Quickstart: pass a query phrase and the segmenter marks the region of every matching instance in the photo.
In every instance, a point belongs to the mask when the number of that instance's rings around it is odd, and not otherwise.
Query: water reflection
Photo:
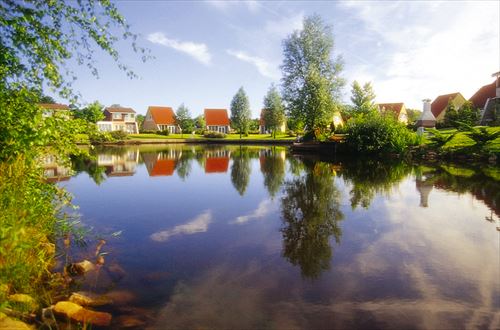
[[[340,209],[340,193],[334,181],[334,172],[329,163],[305,163],[306,174],[285,182],[284,195],[281,210],[284,224],[281,230],[283,235],[283,256],[294,265],[299,265],[303,276],[310,278],[317,278],[325,270],[329,269],[332,256],[332,249],[329,242],[330,237],[334,237],[336,242],[340,243],[341,231],[339,222],[344,216]]]
[[[61,162],[56,155],[52,154],[46,154],[41,160],[44,173],[44,176],[48,182],[56,182],[65,181],[69,180],[72,174],[71,168]]]
[[[498,328],[500,307],[497,222],[499,213],[500,173],[497,168],[442,164],[413,164],[395,160],[382,162],[371,160],[322,160],[311,157],[294,157],[281,147],[168,145],[91,150],[92,158],[74,160],[74,170],[86,173],[99,185],[88,184],[85,176],[66,182],[86,221],[99,228],[111,231],[123,230],[123,236],[108,257],[128,272],[114,289],[119,290],[129,289],[136,298],[130,308],[145,309],[151,315],[150,328],[481,328]],[[133,174],[106,180],[110,175],[121,172]],[[116,320],[126,313],[118,308]],[[135,194],[130,194],[127,185],[133,185]]]

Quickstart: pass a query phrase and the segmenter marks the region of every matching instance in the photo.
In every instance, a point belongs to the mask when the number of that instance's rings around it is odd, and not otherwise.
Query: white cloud
[[[280,75],[278,70],[276,66],[274,66],[262,58],[256,56],[252,56],[242,51],[237,51],[229,49],[225,51],[230,55],[235,57],[240,60],[251,64],[255,66],[260,74],[266,77],[274,79],[278,79]]]
[[[421,108],[421,99],[428,97],[432,99],[439,95],[459,91],[468,99],[480,87],[493,81],[489,75],[499,69],[499,2],[445,2],[439,3],[415,2],[375,3],[352,2],[344,4],[362,24],[365,33],[374,35],[375,42],[384,46],[377,50],[371,68],[353,69],[351,75],[355,73],[365,76],[374,76],[373,82],[378,102],[404,102],[410,107]],[[356,75],[352,79],[360,80]]]
[[[267,35],[271,35],[277,39],[282,39],[286,37],[294,31],[302,28],[304,18],[304,14],[305,13],[301,12],[294,15],[288,15],[280,17],[280,19],[276,20],[270,20],[266,22],[264,29],[264,33]]]
[[[175,226],[174,228],[154,233],[149,237],[154,241],[161,242],[165,242],[173,236],[180,235],[188,235],[205,232],[208,230],[208,226],[212,221],[212,213],[209,209],[200,214],[196,217],[187,223],[182,225]]]
[[[163,33],[159,32],[155,32],[148,35],[147,40],[153,43],[165,46],[186,54],[192,57],[198,61],[206,65],[210,65],[212,56],[209,52],[207,45],[203,43],[197,43],[189,41],[180,41],[166,37]]]
[[[237,1],[219,0],[221,1],[214,0],[210,0],[205,2],[219,10],[224,11],[224,12],[237,7],[243,6],[249,10],[250,12],[255,13],[259,11],[261,6],[261,4],[257,1],[253,0],[243,1]]]
[[[270,213],[275,209],[275,204],[271,203],[273,202],[269,200],[264,200],[259,203],[259,204],[257,208],[251,213],[246,215],[240,216],[238,216],[235,220],[230,223],[233,224],[243,224],[252,220],[262,219],[263,218]]]

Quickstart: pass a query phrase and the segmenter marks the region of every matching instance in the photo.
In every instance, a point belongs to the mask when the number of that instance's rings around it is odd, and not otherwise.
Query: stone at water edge
[[[110,313],[92,311],[72,302],[68,301],[59,301],[54,307],[54,312],[58,314],[63,315],[74,321],[97,326],[108,326],[111,322],[112,317]]]
[[[4,313],[0,312],[0,330],[32,330],[35,328],[21,321],[11,318],[4,314]]]
[[[13,294],[8,297],[8,300],[12,303],[14,303],[20,305],[26,310],[30,312],[32,312],[36,311],[39,307],[39,306],[35,299],[29,295],[25,294]]]
[[[73,263],[66,266],[65,269],[69,274],[74,276],[77,275],[82,275],[95,269],[95,265],[91,262],[87,260],[83,260],[82,262],[77,263]]]
[[[104,295],[99,295],[89,292],[85,292],[79,291],[81,292],[76,292],[72,293],[68,301],[78,304],[82,306],[100,306],[104,305],[111,304],[113,303],[112,299]]]

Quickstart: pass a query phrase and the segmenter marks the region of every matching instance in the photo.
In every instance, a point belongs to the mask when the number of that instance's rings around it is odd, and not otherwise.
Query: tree
[[[280,95],[277,89],[273,84],[268,91],[264,99],[263,117],[266,127],[270,128],[275,139],[276,137],[276,132],[283,123],[285,119],[284,108]]]
[[[405,110],[407,110],[408,118],[408,123],[410,124],[414,124],[420,117],[422,115],[422,111],[417,109],[409,109],[409,108]]]
[[[182,103],[177,110],[175,115],[176,123],[180,126],[182,135],[185,132],[192,132],[194,128],[194,123],[189,110],[186,106]]]
[[[145,121],[145,116],[141,114],[137,114],[136,116],[136,120],[139,131],[142,131],[143,127],[144,119]]]
[[[352,85],[351,95],[351,100],[354,106],[353,110],[353,114],[366,114],[376,110],[376,107],[374,103],[375,97],[376,97],[370,82],[365,83],[362,87],[357,81],[354,81]]]
[[[344,81],[339,75],[343,67],[341,58],[332,59],[332,55],[334,43],[330,25],[326,25],[317,14],[304,19],[302,30],[296,31],[284,40],[284,60],[281,67],[283,75],[282,79],[283,93],[287,114],[296,128],[305,125],[308,131],[312,132],[315,128],[327,126],[333,117],[333,105],[338,102]]]
[[[205,120],[204,115],[198,115],[194,120],[195,127],[198,129],[205,129],[206,125],[206,121]]]
[[[231,114],[231,122],[232,126],[238,130],[240,134],[240,140],[243,133],[246,134],[248,133],[249,126],[251,118],[251,114],[249,102],[248,98],[242,86],[240,88],[233,98],[231,102],[231,108],[230,106]]]
[[[240,150],[236,152],[232,155],[231,177],[231,181],[233,185],[240,195],[243,196],[249,183],[251,171],[250,157],[247,148],[243,149],[240,145]]]
[[[90,104],[86,107],[82,109],[78,110],[78,109],[74,111],[74,115],[76,119],[77,118],[83,119],[91,123],[96,123],[102,120],[106,117],[105,116],[103,112],[104,106],[97,101],[94,101],[94,102]]]

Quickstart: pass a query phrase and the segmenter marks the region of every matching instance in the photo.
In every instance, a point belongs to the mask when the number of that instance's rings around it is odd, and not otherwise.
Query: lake
[[[113,328],[133,327],[151,329],[339,329],[351,328],[422,329],[500,329],[500,230],[500,169],[487,166],[461,166],[449,164],[410,164],[396,160],[381,162],[376,160],[320,159],[310,156],[292,156],[285,147],[178,145],[163,146],[108,147],[92,150],[93,158],[75,157],[73,170],[46,165],[46,176],[71,192],[82,222],[93,229],[86,248],[71,247],[67,258],[95,260],[95,247],[102,237],[107,243],[99,250],[106,261],[98,273],[80,280],[78,289],[110,295],[115,302],[97,309],[113,313]]]

